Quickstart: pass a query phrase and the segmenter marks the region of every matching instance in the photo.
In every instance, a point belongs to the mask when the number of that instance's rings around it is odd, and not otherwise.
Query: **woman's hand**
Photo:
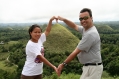
[[[60,75],[58,73],[58,69],[55,65],[53,68],[57,74],[59,77]]]
[[[58,18],[55,16],[54,16],[49,20],[52,21],[55,19],[58,24]]]

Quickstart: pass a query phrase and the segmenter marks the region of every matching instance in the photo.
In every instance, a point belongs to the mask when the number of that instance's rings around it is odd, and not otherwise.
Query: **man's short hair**
[[[92,17],[92,13],[91,9],[87,8],[83,8],[80,12],[80,13],[87,12],[89,13],[90,17]]]

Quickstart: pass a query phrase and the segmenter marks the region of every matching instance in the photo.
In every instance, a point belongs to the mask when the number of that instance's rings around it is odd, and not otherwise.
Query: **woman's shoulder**
[[[30,40],[29,40],[26,46],[27,47],[34,47],[34,43]]]

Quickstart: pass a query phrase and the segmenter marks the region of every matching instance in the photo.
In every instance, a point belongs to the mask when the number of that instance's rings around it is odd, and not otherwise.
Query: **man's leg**
[[[103,65],[99,65],[97,66],[83,66],[83,72],[80,78],[81,79],[101,79],[101,77],[103,70]]]

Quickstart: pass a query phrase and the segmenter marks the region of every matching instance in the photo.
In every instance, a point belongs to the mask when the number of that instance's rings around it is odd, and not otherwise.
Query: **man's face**
[[[92,17],[90,17],[88,12],[82,12],[84,13],[80,13],[79,18],[81,25],[86,29],[90,28],[92,25]]]

